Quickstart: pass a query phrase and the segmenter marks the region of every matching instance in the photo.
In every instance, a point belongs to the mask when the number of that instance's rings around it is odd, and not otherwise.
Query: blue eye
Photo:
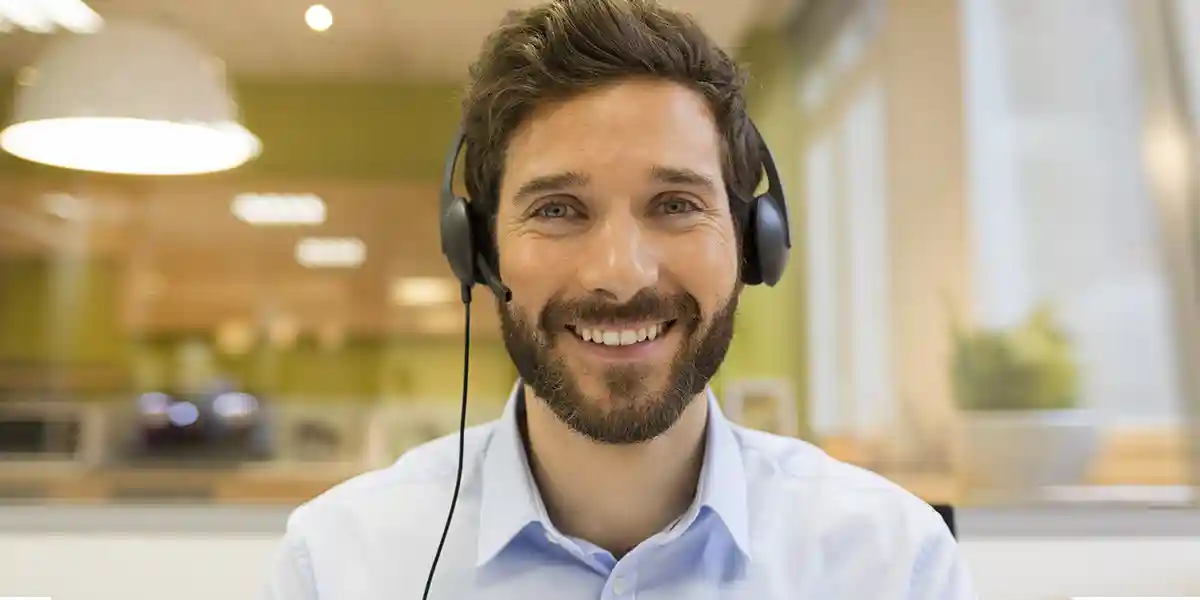
[[[535,211],[535,216],[542,219],[548,219],[552,220],[570,218],[575,215],[575,210],[566,204],[551,202],[538,207]]]
[[[694,202],[681,198],[668,198],[659,203],[658,208],[659,212],[668,215],[686,214],[698,210]]]

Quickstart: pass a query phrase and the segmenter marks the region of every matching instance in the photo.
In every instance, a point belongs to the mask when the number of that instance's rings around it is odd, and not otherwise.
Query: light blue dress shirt
[[[808,443],[738,427],[725,418],[711,392],[705,456],[697,496],[691,507],[672,525],[618,559],[590,542],[565,536],[550,522],[529,468],[518,423],[525,401],[519,385],[500,419],[466,431],[463,489],[430,596],[431,600],[963,600],[976,598],[955,542],[941,518],[926,503],[879,476],[835,460]],[[269,584],[270,600],[420,600],[451,497],[457,465],[457,434],[414,448],[389,467],[355,477],[301,506],[292,513]]]

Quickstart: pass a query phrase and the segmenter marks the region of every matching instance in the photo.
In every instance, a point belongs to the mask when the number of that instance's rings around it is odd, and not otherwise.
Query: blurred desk
[[[86,470],[67,465],[45,465],[30,464],[18,466],[0,465],[0,498],[30,502],[94,504],[181,502],[203,504],[271,504],[295,506],[361,471],[356,465],[310,465],[302,467],[265,466],[230,469],[208,468],[151,468]]]
[[[198,466],[147,467],[91,470],[66,462],[0,463],[0,501],[77,504],[174,503],[295,506],[364,470],[359,464],[267,464],[230,468]],[[1191,487],[1179,485],[1090,485],[1047,489],[1036,498],[1020,498],[1016,503],[1026,505],[1179,507],[1200,504]],[[960,508],[1015,504],[1011,499],[989,501],[985,498],[968,498],[959,480],[946,474],[929,473],[885,474],[899,485],[932,504],[948,504]]]
[[[264,465],[233,468],[180,467],[108,469],[89,470],[67,463],[29,463],[18,465],[0,463],[0,501],[11,500],[62,503],[184,502],[240,505],[255,504],[297,505],[364,470],[358,465]],[[953,477],[935,474],[893,476],[894,481],[931,503],[961,505],[959,485]]]
[[[932,504],[940,504],[961,507],[963,494],[961,483],[955,478],[947,474],[935,473],[897,473],[893,474],[883,474],[889,479],[915,495]]]

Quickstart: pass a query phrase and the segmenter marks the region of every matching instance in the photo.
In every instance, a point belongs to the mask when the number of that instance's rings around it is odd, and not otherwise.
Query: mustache
[[[615,303],[598,294],[576,299],[551,299],[539,314],[539,325],[543,330],[554,331],[576,322],[600,323],[643,320],[666,321],[671,320],[700,322],[700,310],[698,301],[688,293],[663,294],[646,287],[625,303]]]

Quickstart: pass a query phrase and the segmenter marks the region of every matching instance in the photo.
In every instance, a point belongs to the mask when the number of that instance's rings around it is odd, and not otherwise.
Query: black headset
[[[456,164],[466,144],[464,129],[460,126],[445,161],[440,198],[440,227],[442,251],[461,286],[461,298],[466,307],[464,333],[464,361],[458,442],[459,448],[456,481],[445,525],[428,576],[422,598],[428,600],[435,572],[449,532],[461,486],[464,457],[469,372],[471,292],[476,283],[487,286],[500,301],[511,301],[511,290],[500,280],[488,224],[481,220],[487,217],[472,209],[467,199],[454,193],[453,187]],[[768,190],[750,200],[741,220],[742,267],[741,278],[746,285],[765,284],[772,287],[780,281],[786,266],[791,246],[790,226],[783,188],[770,151],[758,130],[751,122],[751,131],[761,151],[762,166],[767,178]],[[729,189],[730,202],[739,196]]]

